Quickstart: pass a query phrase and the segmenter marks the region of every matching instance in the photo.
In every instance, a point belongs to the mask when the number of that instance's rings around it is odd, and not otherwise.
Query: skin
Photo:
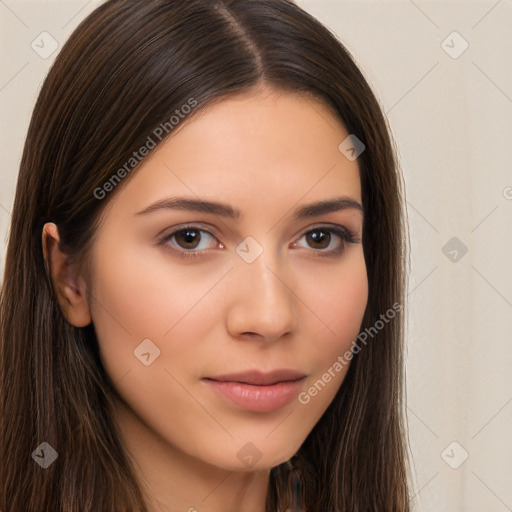
[[[345,196],[362,203],[358,163],[347,159],[337,147],[350,134],[323,104],[295,94],[262,89],[217,103],[188,122],[184,122],[137,169],[113,198],[98,232],[92,254],[91,281],[74,271],[58,248],[58,230],[54,224],[44,225],[43,246],[66,319],[79,328],[94,322],[105,369],[122,398],[116,401],[116,416],[130,454],[151,500],[151,511],[264,512],[269,470],[292,457],[330,404],[343,381],[348,365],[305,405],[296,400],[271,412],[246,411],[214,393],[201,378],[251,369],[293,368],[307,374],[301,390],[308,390],[350,346],[358,334],[369,294],[362,242],[363,213],[356,209],[346,209],[295,222],[292,217],[297,208],[311,202]],[[223,202],[242,210],[238,221],[209,213],[164,209],[140,216],[136,213],[169,196],[185,196]],[[313,228],[344,226],[357,236],[356,243],[346,243],[335,234],[316,241],[307,235]],[[158,246],[159,239],[183,228],[185,223],[199,224],[201,241],[191,242],[177,236]],[[133,353],[144,339],[151,339],[161,354],[147,367]],[[251,264],[244,260],[235,250],[250,235],[264,250]],[[249,442],[260,459],[248,466],[236,455]],[[343,248],[338,256],[324,257],[314,251],[326,251]],[[179,252],[202,251],[197,258],[179,258]]]

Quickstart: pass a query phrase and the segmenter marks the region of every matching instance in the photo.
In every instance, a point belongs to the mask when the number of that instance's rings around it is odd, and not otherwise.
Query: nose
[[[275,341],[286,335],[290,335],[296,330],[298,318],[296,312],[297,298],[293,291],[293,286],[290,282],[289,273],[276,259],[269,257],[266,250],[252,264],[241,261],[234,270],[229,286],[231,288],[227,321],[227,329],[234,338],[243,339],[257,339],[263,341]]]

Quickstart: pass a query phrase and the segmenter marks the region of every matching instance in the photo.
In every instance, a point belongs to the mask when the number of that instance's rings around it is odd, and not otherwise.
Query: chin
[[[236,442],[236,447],[231,446],[226,448],[220,455],[220,459],[217,459],[216,465],[235,472],[249,472],[269,470],[286,462],[296,454],[303,442],[302,438],[292,445],[288,436],[288,442],[286,445],[282,443],[282,437],[272,442],[264,438],[253,442],[240,440]],[[233,452],[235,456],[226,460],[226,453]]]

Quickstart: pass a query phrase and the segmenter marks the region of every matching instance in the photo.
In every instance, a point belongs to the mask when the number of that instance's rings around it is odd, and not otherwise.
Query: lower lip
[[[234,404],[244,409],[259,412],[269,412],[283,407],[293,401],[297,396],[301,390],[303,384],[304,378],[299,380],[282,382],[267,386],[244,384],[244,383],[225,381],[218,381],[207,379],[203,379],[215,392],[230,400]]]

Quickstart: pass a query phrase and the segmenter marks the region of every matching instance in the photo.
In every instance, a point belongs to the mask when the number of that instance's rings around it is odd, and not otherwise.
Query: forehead
[[[341,121],[319,100],[299,94],[264,90],[227,98],[212,104],[187,121],[187,119],[140,164],[114,202],[114,207],[137,211],[168,195],[183,195],[227,201],[243,213],[247,208],[270,208],[271,201],[284,205],[321,198],[345,195],[360,201],[359,164],[346,158],[338,147],[349,135]]]

